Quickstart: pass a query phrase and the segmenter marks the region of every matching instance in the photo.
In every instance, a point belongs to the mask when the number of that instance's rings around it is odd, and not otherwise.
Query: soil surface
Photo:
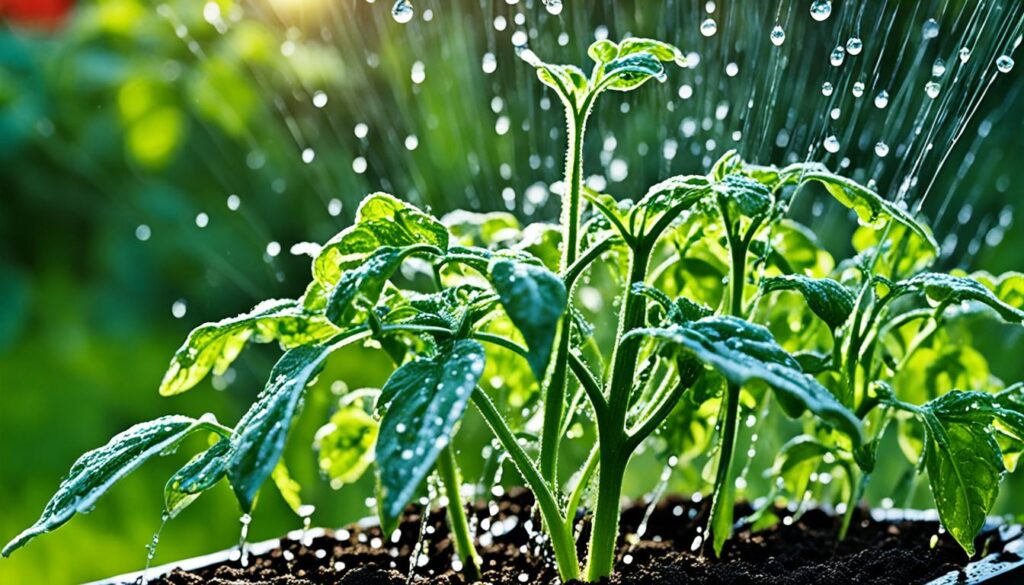
[[[642,506],[627,507],[622,514],[620,549],[612,585],[663,583],[728,584],[785,584],[789,585],[841,583],[904,584],[923,583],[966,565],[969,559],[949,535],[941,532],[936,522],[908,521],[875,522],[865,511],[857,511],[846,540],[837,541],[838,519],[815,508],[764,531],[737,530],[718,560],[697,540],[706,521],[707,503],[669,497],[660,503],[651,515],[642,538],[635,537],[646,511]],[[429,513],[415,570],[408,569],[422,528],[420,512],[410,508],[395,538],[387,538],[376,528],[339,530],[306,542],[286,539],[282,547],[252,558],[244,569],[235,561],[192,572],[178,570],[148,583],[164,585],[320,585],[405,585],[409,583],[466,584],[461,575],[451,570],[453,547],[447,531],[443,510]],[[478,549],[484,560],[484,582],[496,585],[557,582],[549,551],[536,537],[539,519],[531,515],[532,499],[528,492],[516,491],[489,507],[482,504],[476,508]],[[997,534],[981,534],[978,540],[978,551],[1002,550]],[[751,511],[742,504],[735,512],[738,519]]]

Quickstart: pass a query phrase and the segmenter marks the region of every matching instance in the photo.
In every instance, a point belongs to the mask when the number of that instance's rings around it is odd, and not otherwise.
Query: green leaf
[[[519,222],[513,214],[503,212],[476,213],[463,210],[456,210],[445,215],[440,219],[458,243],[464,246],[481,246],[486,247],[502,244],[518,237],[521,233]]]
[[[211,488],[225,476],[226,470],[227,456],[231,443],[226,439],[220,439],[209,448],[191,459],[187,464],[180,469],[166,482],[164,490],[165,502],[165,510],[170,518],[174,518],[205,491]]]
[[[272,369],[268,383],[257,399],[236,426],[231,438],[232,445],[227,468],[227,474],[243,511],[247,513],[251,511],[257,492],[271,474],[280,458],[294,418],[300,409],[302,396],[306,387],[321,369],[326,358],[335,350],[366,336],[365,331],[353,330],[338,335],[324,344],[298,347],[285,353]]]
[[[998,494],[999,484],[1004,468],[999,447],[990,429],[992,411],[984,407],[984,393],[953,391],[938,398],[923,406],[921,415],[927,429],[927,442],[925,446],[925,462],[933,495],[940,518],[944,526],[969,555],[975,554],[974,538],[981,530]]]
[[[639,227],[640,232],[646,231],[648,225],[655,223],[659,218],[668,215],[672,221],[681,214],[701,201],[711,191],[711,183],[706,177],[690,175],[672,177],[652,186],[641,200],[635,204],[630,214],[634,219],[638,214],[642,219],[642,223]]]
[[[356,404],[350,404],[340,409],[333,414],[328,422],[317,431],[314,441],[314,447],[317,451],[320,471],[328,478],[333,489],[352,483],[359,479],[374,461],[374,448],[378,434],[379,423]]]
[[[804,374],[796,360],[779,346],[766,328],[731,316],[713,316],[695,321],[664,328],[637,329],[627,334],[624,339],[639,336],[650,337],[680,346],[701,361],[717,370],[731,383],[742,386],[752,382],[761,382],[772,388],[783,410],[793,418],[807,410],[824,422],[849,436],[856,448],[863,442],[861,421],[812,377]]]
[[[672,62],[681,67],[686,67],[686,59],[682,52],[676,46],[655,39],[631,37],[624,40],[619,44],[617,55],[620,57],[636,53],[647,52],[661,61]],[[601,41],[593,43],[587,52],[594,58],[592,51]],[[601,59],[606,62],[612,59]]]
[[[969,277],[959,277],[941,273],[925,272],[897,284],[898,294],[904,294],[908,292],[921,291],[933,301],[952,304],[967,301],[977,301],[990,307],[1006,321],[1014,323],[1024,323],[1024,312],[1004,302],[981,283]]]
[[[817,469],[820,459],[833,450],[814,438],[807,435],[800,435],[790,440],[782,446],[775,458],[771,472],[771,477],[780,478],[787,492],[798,502],[802,500],[810,482],[810,475]]]
[[[379,511],[382,527],[387,535],[392,532],[402,511],[433,466],[439,454],[448,444],[484,369],[485,357],[483,347],[475,341],[463,339],[457,341],[434,357],[417,359],[400,366],[386,382],[378,399],[378,406],[388,405],[381,422],[376,447],[376,458],[380,483],[380,498]]]
[[[377,302],[387,282],[408,256],[422,252],[440,253],[440,249],[427,245],[415,245],[402,247],[383,246],[372,253],[359,265],[343,272],[336,286],[331,293],[326,306],[326,315],[329,320],[340,327],[351,325],[364,318]]]
[[[2,556],[6,557],[35,537],[63,525],[76,513],[86,513],[92,510],[98,499],[108,491],[112,486],[151,458],[172,452],[183,439],[199,430],[217,430],[212,416],[195,419],[183,416],[171,415],[135,425],[116,435],[104,446],[86,453],[75,462],[36,522],[13,539],[2,549]]]
[[[604,65],[604,80],[610,80],[610,82],[605,82],[608,89],[619,91],[631,91],[652,78],[664,81],[665,75],[664,68],[659,59],[650,53],[640,52],[626,55],[621,55]]]
[[[588,49],[588,56],[598,64],[607,63],[619,55],[619,47],[612,41],[606,39],[602,39],[591,44]]]
[[[761,285],[765,293],[782,290],[796,290],[802,295],[813,312],[820,318],[834,331],[845,323],[852,312],[855,299],[852,293],[840,283],[834,280],[826,278],[818,279],[795,274],[786,276],[768,277],[762,280]]]
[[[447,249],[449,241],[449,231],[440,221],[389,194],[378,192],[366,197],[357,211],[354,224],[336,235],[324,245],[320,253],[313,261],[313,278],[326,289],[331,289],[338,281],[344,271],[359,265],[379,248],[383,246],[405,247],[421,244],[435,247],[443,251]]]
[[[729,174],[711,187],[717,193],[745,217],[758,217],[768,212],[772,203],[772,198],[770,190],[759,182],[739,174]]]
[[[271,478],[282,498],[292,511],[297,515],[302,516],[303,502],[301,496],[301,485],[291,475],[283,459],[279,459],[271,474]]]
[[[164,397],[189,390],[197,384],[212,370],[215,375],[223,374],[249,341],[264,343],[277,340],[286,348],[319,341],[337,333],[337,329],[322,316],[307,312],[299,301],[292,300],[268,300],[259,304],[250,311],[235,317],[199,326],[190,333],[185,342],[176,352],[158,390]]]
[[[524,61],[536,69],[537,75],[540,81],[555,90],[563,101],[573,106],[578,105],[580,97],[584,95],[589,89],[589,83],[585,73],[577,67],[572,65],[562,65],[550,64],[543,61],[529,48],[518,52],[518,56]]]
[[[564,284],[560,278],[543,267],[501,259],[492,262],[489,269],[491,280],[509,317],[523,335],[529,350],[527,358],[537,380],[543,380],[550,357],[559,321],[566,308],[567,294]]]
[[[822,278],[830,274],[835,266],[834,258],[819,242],[816,234],[805,226],[789,219],[783,219],[772,226],[771,249],[767,259],[786,274],[796,273],[818,278]],[[754,253],[760,255],[764,251],[756,248],[761,245],[760,240],[753,240],[751,248]]]
[[[880,196],[875,192],[849,179],[832,173],[819,163],[800,163],[784,168],[780,173],[783,183],[798,182],[798,187],[813,181],[819,182],[834,198],[845,206],[854,210],[863,225],[877,229],[883,226],[887,217],[905,226],[926,242],[934,250],[938,250],[938,245],[931,233],[902,208]]]

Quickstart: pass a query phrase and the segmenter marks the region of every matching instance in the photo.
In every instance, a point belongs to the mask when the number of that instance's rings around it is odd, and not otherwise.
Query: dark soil
[[[810,510],[795,520],[758,533],[740,529],[726,546],[721,559],[713,559],[709,551],[691,550],[703,524],[706,504],[678,498],[666,498],[652,514],[643,539],[628,538],[634,545],[622,541],[613,584],[686,583],[711,584],[801,584],[853,583],[894,584],[923,583],[966,565],[969,559],[947,533],[939,534],[938,523],[915,521],[876,522],[864,511],[857,512],[846,540],[837,542],[837,518],[819,510]],[[194,585],[204,583],[216,585],[406,585],[409,581],[409,560],[421,529],[419,511],[409,510],[394,543],[375,528],[331,532],[306,546],[295,540],[285,540],[283,547],[250,559],[249,567],[241,568],[236,561],[192,572],[176,571],[149,583],[165,585]],[[556,574],[546,548],[531,537],[540,521],[531,515],[532,497],[520,490],[501,500],[496,510],[481,504],[475,511],[479,522],[479,551],[484,559],[484,581],[495,585],[556,582]],[[424,552],[411,582],[460,585],[466,582],[450,569],[453,550],[442,511],[429,514]],[[634,536],[646,510],[636,505],[623,511],[621,533]],[[1002,550],[997,533],[979,535],[978,551]],[[737,509],[738,518],[750,509]],[[929,545],[938,533],[936,546]]]

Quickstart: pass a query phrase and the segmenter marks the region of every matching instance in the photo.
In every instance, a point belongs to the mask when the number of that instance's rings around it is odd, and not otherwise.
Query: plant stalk
[[[456,552],[463,563],[463,573],[471,581],[475,582],[481,580],[482,575],[480,569],[482,560],[475,547],[470,532],[466,514],[462,504],[461,493],[461,482],[458,471],[453,447],[450,445],[442,451],[437,461],[436,467],[448,502],[447,509],[447,517],[450,530],[452,534]]]
[[[640,244],[634,249],[630,263],[630,278],[627,286],[617,334],[609,384],[608,403],[604,415],[598,417],[599,442],[601,446],[597,503],[594,514],[586,573],[587,580],[593,583],[611,575],[615,559],[623,475],[630,456],[629,439],[625,430],[626,417],[640,349],[639,343],[619,343],[626,332],[643,325],[646,317],[646,299],[633,291],[632,283],[644,283],[651,251],[647,244]]]
[[[489,397],[479,388],[472,394],[472,400],[499,442],[506,451],[521,476],[534,495],[553,548],[560,579],[564,582],[579,579],[579,567],[574,540],[570,533],[566,531],[564,519],[552,492],[525,451],[522,447]]]
[[[730,535],[733,515],[734,487],[731,471],[735,447],[740,387],[736,384],[728,383],[723,407],[724,411],[721,420],[721,444],[709,525],[713,532],[712,536],[716,555],[720,552],[720,547]],[[746,245],[735,232],[730,220],[725,204],[721,204],[721,208],[731,255],[731,295],[729,309],[731,314],[736,317],[742,317],[743,309],[743,293],[746,263]]]
[[[560,272],[564,275],[576,260],[579,249],[579,227],[581,215],[584,134],[592,97],[588,96],[582,110],[566,105],[566,114],[568,131],[565,176],[565,195],[563,199],[561,220],[563,228]],[[540,446],[540,473],[551,486],[557,486],[557,458],[561,438],[560,429],[564,412],[568,370],[568,355],[571,338],[571,322],[568,311],[562,318],[555,354],[555,361],[548,384],[544,407],[544,421]],[[571,287],[567,292],[571,295]]]

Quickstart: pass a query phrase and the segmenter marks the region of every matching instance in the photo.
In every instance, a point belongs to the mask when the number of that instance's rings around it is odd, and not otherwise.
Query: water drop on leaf
[[[1009,73],[1012,69],[1014,65],[1014,60],[1008,55],[1002,55],[997,58],[996,63],[997,68],[1000,72],[1005,73]]]
[[[772,30],[770,34],[770,39],[772,43],[776,46],[780,46],[784,43],[786,36],[785,32],[781,26],[777,24]]]

